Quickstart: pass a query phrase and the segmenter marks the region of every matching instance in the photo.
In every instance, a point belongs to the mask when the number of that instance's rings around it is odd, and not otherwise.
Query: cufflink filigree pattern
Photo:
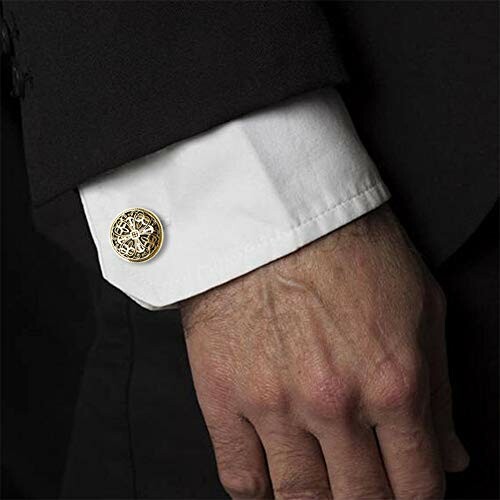
[[[119,256],[130,262],[144,262],[150,260],[157,254],[161,247],[163,242],[163,227],[158,217],[150,211],[143,208],[131,208],[120,213],[112,223],[110,231],[110,236],[112,247]]]

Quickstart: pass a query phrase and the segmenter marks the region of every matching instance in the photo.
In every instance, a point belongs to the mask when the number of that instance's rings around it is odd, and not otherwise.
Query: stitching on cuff
[[[380,181],[359,192],[347,199],[327,207],[322,211],[303,220],[298,222],[297,224],[281,231],[270,237],[262,238],[240,249],[236,254],[243,254],[263,245],[280,239],[293,232],[297,231],[303,227],[313,223],[321,217],[338,208],[353,201],[358,198],[378,188],[382,188],[385,192],[384,197],[384,201],[388,200],[390,196],[386,187],[382,181]],[[348,221],[337,226],[337,229],[348,223]],[[360,216],[372,210],[371,209],[357,215]],[[383,201],[379,200],[381,204]]]

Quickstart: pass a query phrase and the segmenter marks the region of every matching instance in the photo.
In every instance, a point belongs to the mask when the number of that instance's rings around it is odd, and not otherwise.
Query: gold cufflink
[[[157,254],[161,247],[163,242],[163,227],[158,217],[152,212],[143,208],[130,208],[120,213],[113,222],[110,229],[110,236],[112,247],[117,254],[124,259],[130,262],[144,262],[150,260]]]

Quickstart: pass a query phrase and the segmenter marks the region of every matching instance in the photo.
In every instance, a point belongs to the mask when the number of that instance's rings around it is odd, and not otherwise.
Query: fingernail
[[[462,443],[458,437],[454,433],[448,443],[447,447],[446,458],[444,466],[445,470],[449,472],[459,472],[465,470],[469,464],[470,458]]]

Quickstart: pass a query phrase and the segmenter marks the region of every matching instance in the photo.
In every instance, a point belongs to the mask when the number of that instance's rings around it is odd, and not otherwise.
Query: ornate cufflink
[[[163,228],[159,219],[155,214],[148,210],[143,208],[131,208],[124,211],[117,216],[111,225],[110,234],[111,243],[114,250],[120,257],[130,262],[144,262],[150,260],[157,254],[161,247],[163,242]]]

